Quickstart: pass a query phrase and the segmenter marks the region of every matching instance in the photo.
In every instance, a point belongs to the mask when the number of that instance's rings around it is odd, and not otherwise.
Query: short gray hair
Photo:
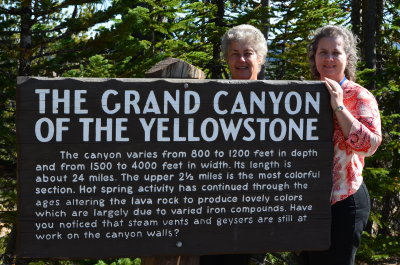
[[[310,44],[308,46],[308,55],[312,76],[316,79],[320,79],[320,75],[317,69],[315,62],[315,57],[319,42],[322,38],[327,37],[334,37],[332,38],[342,37],[344,44],[344,48],[347,58],[347,64],[345,68],[345,74],[346,78],[350,80],[355,81],[356,66],[358,60],[357,49],[357,45],[358,39],[351,31],[346,28],[342,26],[330,25],[325,26],[315,30],[312,35]]]
[[[264,36],[260,30],[251,25],[246,24],[242,24],[231,28],[222,36],[221,47],[222,54],[224,59],[227,60],[228,52],[229,47],[232,42],[245,42],[250,44],[255,51],[257,55],[261,60],[261,64],[265,63],[265,59],[268,49],[267,42]]]

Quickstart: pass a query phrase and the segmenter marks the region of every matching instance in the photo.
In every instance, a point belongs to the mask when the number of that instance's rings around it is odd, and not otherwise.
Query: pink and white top
[[[378,105],[374,96],[368,90],[354,82],[346,80],[341,86],[343,90],[344,105],[351,113],[355,117],[348,137],[346,140],[335,116],[334,119],[334,132],[333,136],[334,148],[333,175],[333,186],[331,198],[331,203],[333,204],[348,197],[357,192],[363,181],[362,172],[364,165],[364,157],[373,155],[382,141],[381,127],[381,123]]]

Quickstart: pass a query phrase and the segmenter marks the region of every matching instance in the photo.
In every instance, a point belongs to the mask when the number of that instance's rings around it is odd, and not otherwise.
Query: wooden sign
[[[329,102],[329,96],[323,83],[314,81],[259,81],[156,79],[102,79],[22,78],[18,79],[17,102],[18,180],[18,253],[20,257],[101,258],[169,255],[197,255],[223,253],[259,253],[275,251],[318,250],[329,248],[330,239],[330,211],[331,173],[333,155],[332,136],[332,113]]]

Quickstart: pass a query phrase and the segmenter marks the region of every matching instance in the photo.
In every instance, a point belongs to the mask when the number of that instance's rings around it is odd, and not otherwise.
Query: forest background
[[[262,73],[264,79],[275,80],[311,79],[306,51],[310,33],[318,27],[328,24],[338,24],[348,26],[360,39],[359,47],[361,60],[358,67],[357,82],[371,90],[377,98],[380,107],[383,126],[383,143],[375,155],[366,160],[364,177],[371,194],[372,212],[357,258],[359,264],[382,264],[386,261],[398,258],[400,251],[400,177],[400,113],[400,0],[338,0],[249,1],[233,0],[229,1],[213,0],[200,1],[160,0],[105,0],[101,1],[79,0],[0,0],[0,230],[0,264],[96,264],[100,265],[113,264],[125,265],[140,264],[140,259],[58,261],[44,260],[16,260],[13,254],[15,249],[16,191],[16,168],[15,97],[17,76],[141,78],[156,63],[169,57],[179,58],[203,70],[209,78],[230,78],[226,66],[220,56],[220,38],[227,29],[238,24],[248,23],[258,27],[267,37],[269,50],[265,67]],[[291,253],[269,253],[264,264],[291,264]]]

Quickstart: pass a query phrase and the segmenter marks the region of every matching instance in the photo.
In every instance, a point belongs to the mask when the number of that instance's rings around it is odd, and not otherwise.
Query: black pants
[[[300,257],[299,264],[308,265],[353,265],[355,260],[355,255],[360,243],[362,232],[364,229],[368,219],[370,211],[370,199],[368,191],[364,183],[363,183],[357,192],[344,200],[338,202],[331,206],[332,215],[331,238],[331,247],[325,251],[305,251],[301,252]]]

